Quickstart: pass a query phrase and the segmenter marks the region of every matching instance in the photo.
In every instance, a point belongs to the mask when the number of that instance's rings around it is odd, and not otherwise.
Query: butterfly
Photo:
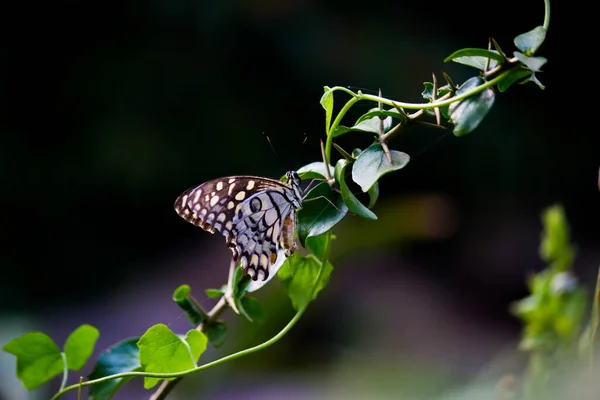
[[[215,179],[188,189],[175,200],[174,207],[178,215],[188,222],[212,233],[218,231],[225,237],[226,245],[232,250],[234,261],[239,262],[243,271],[251,277],[253,281],[261,280],[266,282],[283,263],[297,248],[294,238],[296,223],[296,214],[302,207],[301,179],[295,171],[288,171],[284,182],[273,179],[253,176],[232,176]]]

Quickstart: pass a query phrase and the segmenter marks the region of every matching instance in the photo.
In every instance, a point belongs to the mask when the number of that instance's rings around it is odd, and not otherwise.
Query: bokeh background
[[[245,174],[274,177],[320,158],[319,140],[324,137],[324,114],[319,102],[324,86],[346,86],[408,102],[420,102],[424,82],[445,71],[460,83],[474,72],[466,67],[442,62],[447,55],[462,47],[485,47],[491,35],[510,53],[513,37],[543,23],[543,1],[504,2],[500,12],[468,0],[448,2],[236,1],[129,1],[16,3],[4,13],[1,72],[0,169],[2,192],[2,249],[0,256],[0,345],[29,330],[49,333],[61,347],[70,332],[84,322],[99,327],[101,334],[94,356],[118,340],[142,334],[152,324],[165,323],[181,334],[191,327],[170,297],[177,286],[187,282],[205,307],[213,305],[202,292],[225,282],[230,254],[222,238],[193,227],[174,214],[173,201],[184,189],[222,175]],[[433,129],[407,130],[390,145],[413,157],[406,169],[383,177],[377,223],[348,217],[337,227],[332,262],[336,268],[329,284],[290,333],[272,348],[185,379],[172,395],[172,399],[466,398],[507,373],[518,373],[524,362],[516,347],[522,325],[509,312],[510,303],[526,295],[526,275],[545,267],[538,256],[542,209],[559,201],[564,205],[578,251],[575,268],[582,284],[592,290],[599,261],[598,138],[592,125],[583,124],[584,105],[570,104],[585,89],[574,84],[571,45],[581,37],[570,26],[583,18],[572,2],[554,2],[549,34],[539,53],[550,60],[538,78],[547,86],[544,92],[534,85],[515,86],[498,95],[493,109],[475,132],[461,139]],[[207,351],[201,360],[207,361],[260,342],[277,332],[294,314],[278,280],[257,293],[269,317],[263,326],[251,325],[228,312],[229,340],[221,349]],[[14,376],[14,356],[0,352],[0,399],[45,399],[57,389],[59,378],[28,395]],[[148,398],[137,379],[118,392],[117,399]],[[346,149],[369,146],[369,136],[356,133],[338,140]],[[361,102],[350,117],[366,112],[373,104]]]

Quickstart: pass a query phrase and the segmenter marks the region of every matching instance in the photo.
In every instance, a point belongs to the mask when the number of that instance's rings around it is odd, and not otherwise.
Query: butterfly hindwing
[[[297,174],[289,172],[286,184],[272,179],[249,176],[235,176],[212,180],[196,187],[190,188],[179,196],[175,203],[175,210],[183,219],[212,233],[218,231],[225,236],[227,246],[231,248],[234,260],[239,261],[243,270],[255,280],[261,279],[266,281],[270,274],[271,266],[282,264],[281,254],[285,258],[295,251],[293,237],[295,226],[295,213],[301,206],[301,197],[299,189],[299,179]]]

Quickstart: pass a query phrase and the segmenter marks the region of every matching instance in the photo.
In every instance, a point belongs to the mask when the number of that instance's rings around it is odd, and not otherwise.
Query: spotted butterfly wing
[[[174,205],[175,210],[183,219],[212,233],[218,231],[225,237],[227,246],[231,248],[234,261],[239,261],[242,268],[254,281],[258,280],[267,281],[271,275],[296,248],[294,238],[296,215],[302,204],[302,196],[300,186],[300,179],[296,171],[286,173],[286,182],[252,176],[234,176],[212,180],[187,190],[178,197]]]

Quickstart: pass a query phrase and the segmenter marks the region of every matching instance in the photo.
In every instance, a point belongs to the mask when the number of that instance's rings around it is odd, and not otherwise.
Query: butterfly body
[[[295,171],[286,173],[286,182],[254,176],[234,176],[215,179],[189,189],[182,193],[175,202],[174,207],[177,213],[185,220],[212,233],[218,231],[225,237],[226,245],[232,249],[234,261],[239,261],[242,268],[253,280],[268,280],[271,271],[281,265],[297,248],[294,238],[296,222],[296,213],[302,206],[302,192],[300,186],[300,179]]]

